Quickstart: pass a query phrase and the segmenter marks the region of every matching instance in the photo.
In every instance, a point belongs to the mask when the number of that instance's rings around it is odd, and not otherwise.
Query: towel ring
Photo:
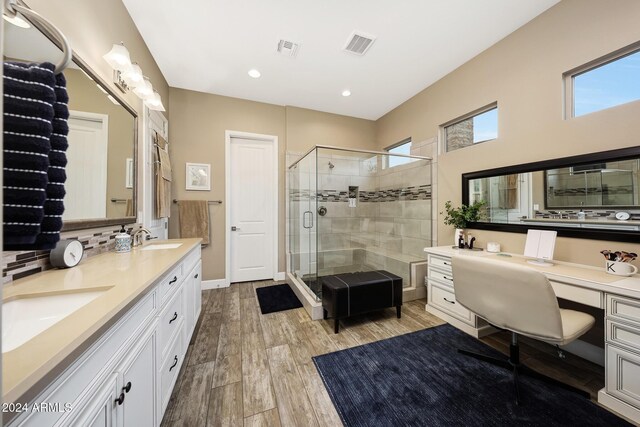
[[[17,3],[18,0],[4,0],[5,5],[5,9],[4,13],[13,18],[18,12],[35,21],[47,30],[56,40],[59,43],[63,53],[63,57],[55,66],[54,74],[60,74],[65,69],[66,69],[72,60],[72,50],[67,38],[59,29],[41,15],[29,8]]]

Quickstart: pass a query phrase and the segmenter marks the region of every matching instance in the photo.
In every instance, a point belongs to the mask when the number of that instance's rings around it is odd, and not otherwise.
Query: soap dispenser
[[[122,225],[119,233],[115,237],[115,253],[125,253],[131,251],[131,237],[125,230],[124,225]]]

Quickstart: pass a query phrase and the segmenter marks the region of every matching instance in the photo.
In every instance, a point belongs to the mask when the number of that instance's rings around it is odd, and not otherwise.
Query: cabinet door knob
[[[196,275],[193,277],[197,279],[199,276],[199,275],[197,272]]]
[[[174,277],[170,282],[169,280],[169,284],[173,284],[174,283],[178,280],[177,277],[178,276],[174,276]]]
[[[174,361],[173,365],[169,368],[169,371],[172,371],[173,367],[174,369],[178,363],[178,359],[177,355],[175,356],[174,357]]]
[[[174,312],[174,315],[173,318],[169,321],[169,325],[170,324],[177,319],[178,315],[177,312]]]
[[[130,381],[125,385],[127,386],[123,387],[124,392],[127,393],[131,390],[132,384]]]
[[[116,400],[115,398],[115,403],[119,404],[117,405],[122,405],[125,399],[125,395],[122,391],[120,395]]]

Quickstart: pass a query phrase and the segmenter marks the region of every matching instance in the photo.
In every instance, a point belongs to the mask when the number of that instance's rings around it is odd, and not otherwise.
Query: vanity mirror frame
[[[128,112],[132,115],[133,119],[133,187],[132,191],[133,213],[137,213],[138,177],[138,114],[135,109],[128,104],[119,94],[82,59],[78,55],[73,49],[72,51],[72,61],[97,84],[101,87],[121,105]],[[137,215],[132,216],[113,218],[94,218],[66,221],[64,221],[62,231],[68,231],[88,229],[116,225],[137,223]],[[25,19],[35,28],[39,31],[53,44],[62,52],[62,45],[48,28],[37,21],[29,18],[28,16],[20,16]],[[20,1],[18,3],[26,7],[28,7],[24,2]]]
[[[577,166],[609,161],[619,161],[640,158],[640,146],[631,147],[547,160],[466,173],[462,174],[462,204],[469,205],[469,189],[471,180],[506,175],[540,171],[555,169],[572,166]],[[543,230],[556,230],[559,237],[567,237],[584,239],[601,240],[636,243],[640,243],[640,232],[636,231],[591,228],[585,229],[570,227],[565,227],[538,225],[496,223],[482,222],[473,222],[468,224],[467,228],[517,233],[527,233],[528,229],[533,228]]]

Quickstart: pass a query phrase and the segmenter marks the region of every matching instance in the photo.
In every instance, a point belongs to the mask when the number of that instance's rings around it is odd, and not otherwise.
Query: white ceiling
[[[170,86],[276,104],[295,106],[368,119],[378,118],[475,56],[555,4],[557,0],[219,0],[123,0],[128,10]],[[367,53],[361,57],[342,51],[345,44],[354,29],[378,37]],[[301,43],[296,59],[283,57],[275,51],[281,38]],[[263,75],[258,80],[248,77],[247,70],[257,68]],[[343,89],[351,89],[351,97],[340,96]]]

